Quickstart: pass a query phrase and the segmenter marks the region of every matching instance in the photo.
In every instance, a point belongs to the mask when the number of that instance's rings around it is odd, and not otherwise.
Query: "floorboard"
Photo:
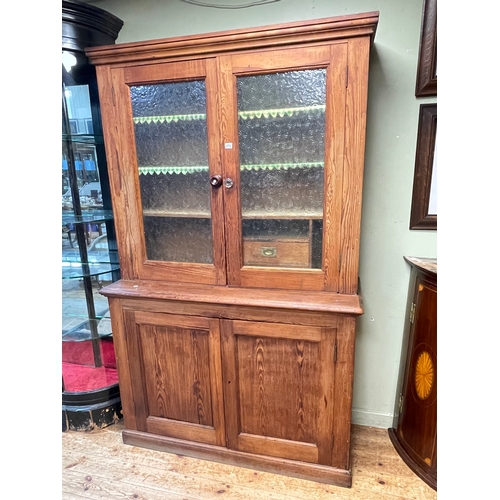
[[[395,451],[386,430],[369,427],[353,426],[353,451],[352,455],[353,485],[350,489],[304,480],[170,454],[123,444],[121,434],[124,422],[119,422],[106,428],[89,432],[62,432],[62,500],[96,499],[183,500],[213,499],[240,500],[322,500],[326,499],[389,500],[437,500],[437,494],[410,470]]]

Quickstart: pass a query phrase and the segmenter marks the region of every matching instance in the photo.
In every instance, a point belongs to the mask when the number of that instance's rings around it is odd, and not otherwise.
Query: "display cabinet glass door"
[[[224,78],[222,85],[228,98],[228,107],[236,118],[224,131],[225,151],[224,161],[225,173],[233,186],[225,186],[225,206],[231,207],[226,213],[226,229],[230,270],[229,277],[230,284],[249,286],[266,286],[316,289],[333,288],[335,279],[329,267],[334,261],[335,244],[339,239],[339,213],[334,212],[341,198],[341,177],[345,86],[345,66],[335,68],[346,56],[344,46],[333,46],[299,50],[285,50],[268,53],[223,57]],[[324,245],[325,234],[331,241]],[[330,96],[328,88],[336,90]]]
[[[181,281],[193,281],[211,283],[225,283],[225,256],[222,229],[222,193],[212,188],[211,177],[218,170],[219,156],[217,152],[218,122],[215,92],[214,61],[201,61],[189,64],[179,63],[160,65],[150,72],[148,67],[129,68],[125,76],[129,96],[133,139],[135,144],[133,163],[138,184],[142,227],[138,228],[144,238],[141,253],[141,275],[156,278],[182,276]]]
[[[245,286],[338,291],[346,94],[347,44],[339,43],[334,45],[227,56],[212,59],[140,66],[114,70],[114,81],[123,83],[127,102],[116,108],[116,118],[126,130],[122,136],[131,138],[120,147],[121,167],[126,178],[138,179],[137,183],[125,187],[131,209],[136,209],[138,217],[128,217],[134,227],[122,227],[121,232],[142,235],[141,245],[127,249],[134,265],[134,278]],[[114,197],[123,197],[124,184],[114,185]]]

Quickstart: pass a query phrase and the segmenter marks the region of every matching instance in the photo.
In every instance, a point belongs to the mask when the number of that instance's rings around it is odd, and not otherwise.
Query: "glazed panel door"
[[[151,279],[212,284],[226,284],[223,224],[222,192],[211,185],[211,175],[220,172],[219,135],[219,110],[217,92],[216,63],[213,59],[113,68],[102,79],[102,95],[109,95],[105,85],[112,86],[113,106],[108,107],[107,141],[112,145],[110,169],[119,169],[120,175],[113,175],[113,197],[115,213],[126,213],[126,217],[119,217],[118,235],[124,279]]]
[[[220,57],[220,98],[224,116],[222,127],[224,180],[225,226],[228,261],[228,284],[244,286],[322,290],[335,290],[338,286],[338,257],[340,245],[340,230],[346,89],[347,43],[338,43],[333,45],[268,51]]]
[[[124,314],[126,338],[132,386],[132,394],[137,430],[177,438],[218,445],[225,445],[221,374],[219,320],[215,319],[127,310]]]
[[[328,465],[332,463],[333,430],[334,352],[336,329],[330,328],[260,322],[222,320],[223,369],[227,438],[228,447],[240,451]]]

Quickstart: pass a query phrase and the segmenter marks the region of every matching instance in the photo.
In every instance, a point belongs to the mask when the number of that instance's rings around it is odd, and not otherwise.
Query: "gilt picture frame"
[[[437,230],[437,103],[420,105],[414,175],[410,220],[409,228],[413,230]]]

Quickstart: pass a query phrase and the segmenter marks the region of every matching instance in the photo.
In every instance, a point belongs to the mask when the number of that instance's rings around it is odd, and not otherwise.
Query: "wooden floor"
[[[304,500],[343,499],[376,500],[437,500],[437,494],[410,470],[395,451],[385,429],[357,426],[353,426],[353,485],[350,489],[210,462],[126,445],[122,443],[121,432],[123,428],[122,421],[106,428],[88,433],[71,431],[62,433],[62,500],[93,499],[188,500],[194,499],[259,500]]]

